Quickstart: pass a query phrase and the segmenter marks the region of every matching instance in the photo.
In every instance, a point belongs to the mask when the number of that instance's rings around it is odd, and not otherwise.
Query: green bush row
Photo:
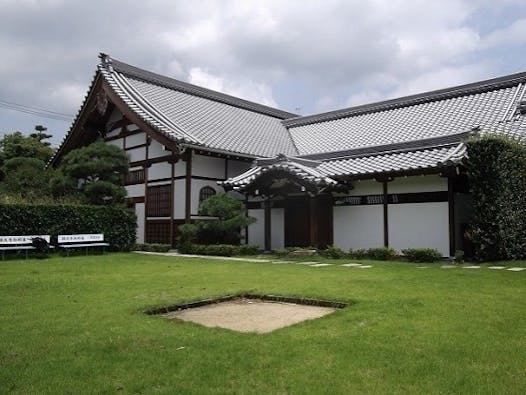
[[[220,244],[200,245],[202,244],[192,244],[186,243],[178,247],[179,252],[185,254],[208,255],[224,256],[245,255],[253,255],[258,254],[260,250],[259,246],[255,245],[242,245]]]
[[[142,244],[136,244],[134,248],[135,251],[158,252],[167,252],[172,248],[170,244],[148,243],[144,243]]]
[[[387,247],[383,247],[364,249],[351,249],[347,251],[335,246],[330,246],[326,249],[320,251],[320,255],[330,258],[337,259],[347,258],[356,259],[388,260],[392,260],[400,258],[404,258],[413,262],[435,262],[442,259],[442,255],[436,249],[428,248],[411,248],[402,250],[402,256],[398,255],[396,250]]]
[[[54,237],[60,234],[104,234],[105,239],[110,245],[110,250],[127,251],[134,247],[136,234],[136,217],[134,213],[124,207],[106,206],[66,205],[28,205],[20,204],[6,205],[0,204],[0,235],[29,235],[48,234]],[[52,244],[56,244],[56,239],[52,240]]]

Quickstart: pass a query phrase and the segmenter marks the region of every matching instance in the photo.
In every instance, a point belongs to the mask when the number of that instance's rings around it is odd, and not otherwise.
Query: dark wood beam
[[[173,161],[171,164],[171,181],[170,200],[171,198],[170,205],[170,242],[173,247],[174,245],[174,231],[175,233],[174,224],[174,208],[175,186],[175,182],[174,178],[175,172],[175,164]]]
[[[389,223],[388,218],[388,183],[387,179],[382,181],[383,205],[383,229],[384,247],[389,247],[389,231],[388,227]]]
[[[191,201],[192,197],[191,195],[192,173],[192,150],[187,150],[185,153],[185,157],[182,159],[186,161],[186,167],[185,190],[185,223],[190,223],[191,219]]]
[[[310,245],[315,246],[313,247],[318,247],[318,225],[317,208],[317,204],[316,197],[308,196],[309,202],[309,225],[310,241]]]

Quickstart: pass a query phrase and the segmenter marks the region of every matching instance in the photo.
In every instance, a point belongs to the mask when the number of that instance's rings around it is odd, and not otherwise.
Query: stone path
[[[317,268],[332,266],[338,266],[353,269],[369,269],[374,267],[373,265],[369,265],[353,262],[343,264],[329,263],[324,263],[317,261],[298,261],[273,259],[251,258],[228,257],[218,256],[192,255],[180,254],[176,252],[172,251],[165,253],[134,251],[135,253],[149,255],[167,256],[218,260],[260,263],[283,264],[294,264]],[[477,269],[504,270],[512,272],[519,272],[526,271],[526,267],[487,266],[471,265],[466,266],[460,265],[446,264],[439,266],[431,264],[424,266],[416,266],[417,269],[429,269],[435,267],[439,267],[442,269],[454,269],[459,268],[476,270]]]

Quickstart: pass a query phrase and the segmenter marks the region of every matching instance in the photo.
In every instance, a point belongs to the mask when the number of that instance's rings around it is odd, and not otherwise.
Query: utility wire
[[[58,112],[37,107],[28,106],[0,99],[0,108],[16,111],[45,118],[63,121],[70,121],[74,118],[72,115]]]

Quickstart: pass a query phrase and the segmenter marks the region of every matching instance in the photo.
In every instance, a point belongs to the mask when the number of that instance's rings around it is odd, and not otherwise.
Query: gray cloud
[[[146,2],[112,1],[0,0],[0,50],[3,56],[0,65],[0,99],[71,113],[76,112],[95,70],[98,52],[104,51],[121,60],[159,72],[293,111],[297,106],[304,113],[326,110],[456,84],[526,69],[526,59],[516,54],[524,53],[526,41],[522,38],[526,19],[526,6],[516,1],[501,2],[458,0],[434,2],[413,0],[373,1],[241,1],[181,1],[157,0]],[[36,123],[48,124],[47,120],[29,119],[0,108],[0,133],[19,128],[28,130]],[[56,134],[63,135],[69,125],[52,122]],[[488,24],[487,17],[493,14],[500,17]]]

